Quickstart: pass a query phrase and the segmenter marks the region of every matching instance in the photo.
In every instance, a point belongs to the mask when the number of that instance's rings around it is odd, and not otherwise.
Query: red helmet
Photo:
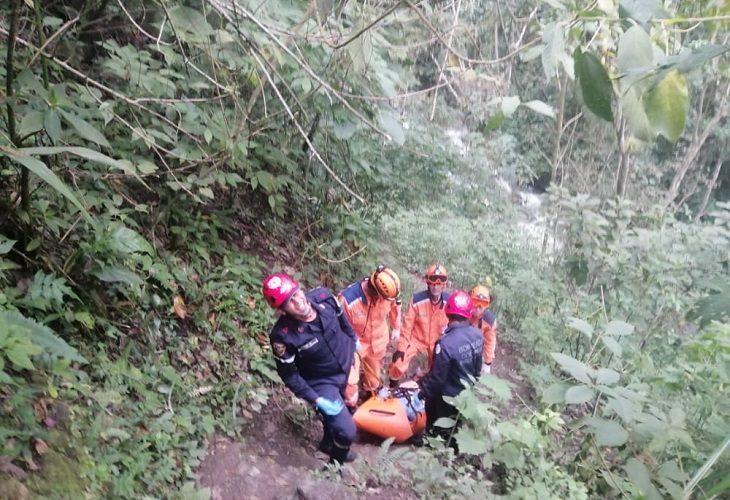
[[[450,295],[446,302],[445,309],[445,313],[447,316],[454,315],[467,319],[471,318],[474,306],[471,297],[465,291],[457,290]]]
[[[262,287],[262,292],[266,301],[272,308],[277,309],[287,302],[292,295],[301,287],[297,280],[285,273],[280,272],[269,275],[264,279]]]

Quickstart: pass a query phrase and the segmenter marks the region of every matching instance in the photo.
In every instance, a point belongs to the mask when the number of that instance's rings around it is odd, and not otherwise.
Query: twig
[[[403,0],[400,0],[392,7],[365,27],[361,29],[351,37],[344,42],[333,47],[335,49],[339,49],[344,47],[359,37],[365,32],[371,28],[393,12],[403,3]]]
[[[156,40],[157,45],[171,46],[173,44],[170,42],[161,42],[162,26],[158,37],[155,37],[144,30],[134,19],[127,10],[121,0],[117,0],[117,2],[124,13],[133,25],[143,34],[152,40]],[[164,26],[165,19],[162,24]]]
[[[32,66],[41,54],[46,48],[49,45],[65,31],[71,26],[77,22],[81,17],[77,16],[70,20],[65,23],[52,35],[45,41],[25,66],[24,69]]]
[[[353,108],[351,104],[338,92],[318,75],[303,61],[264,25],[254,16],[247,10],[237,2],[232,2],[236,9],[253,22],[260,29],[280,48],[295,61],[297,65],[309,75],[315,81],[328,91],[328,95],[332,95],[347,109],[370,128],[384,137],[390,140],[391,136],[378,127],[360,112]],[[241,36],[247,38],[233,21],[228,11],[228,8],[220,4],[220,0],[206,0],[211,6],[227,19]],[[253,48],[253,42],[249,41]]]

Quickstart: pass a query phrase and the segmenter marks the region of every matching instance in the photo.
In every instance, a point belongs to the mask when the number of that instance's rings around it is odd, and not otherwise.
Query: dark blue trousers
[[[345,406],[342,410],[338,415],[332,416],[325,415],[320,412],[323,420],[324,436],[325,440],[332,440],[333,444],[333,456],[337,450],[344,450],[345,456],[356,436],[356,427],[351,415]],[[341,388],[333,384],[312,384],[312,388],[321,396],[332,401],[342,401],[344,405],[340,391]]]

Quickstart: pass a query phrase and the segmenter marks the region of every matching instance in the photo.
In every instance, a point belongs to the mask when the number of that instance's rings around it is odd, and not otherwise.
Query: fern
[[[82,356],[72,347],[54,333],[50,328],[22,315],[20,313],[9,311],[0,311],[0,324],[16,327],[27,333],[29,340],[34,344],[43,348],[47,354],[55,358],[64,358],[82,363],[87,363],[86,359]]]

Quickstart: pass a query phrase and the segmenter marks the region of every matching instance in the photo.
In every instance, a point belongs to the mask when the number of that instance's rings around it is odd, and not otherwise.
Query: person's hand
[[[315,402],[316,407],[324,414],[329,416],[333,416],[338,415],[342,411],[344,407],[344,403],[340,400],[332,401],[323,397],[318,397]]]
[[[486,363],[482,365],[481,373],[482,375],[489,374],[491,374],[491,364],[486,364]]]
[[[356,338],[355,346],[355,350],[356,352],[360,352],[362,349],[362,345],[359,339],[360,338]]]
[[[398,329],[392,329],[390,333],[390,339],[393,343],[397,342],[400,337],[400,330]]]
[[[396,363],[399,359],[402,360],[404,359],[404,351],[396,350],[398,351],[395,351],[392,357],[392,363]]]

